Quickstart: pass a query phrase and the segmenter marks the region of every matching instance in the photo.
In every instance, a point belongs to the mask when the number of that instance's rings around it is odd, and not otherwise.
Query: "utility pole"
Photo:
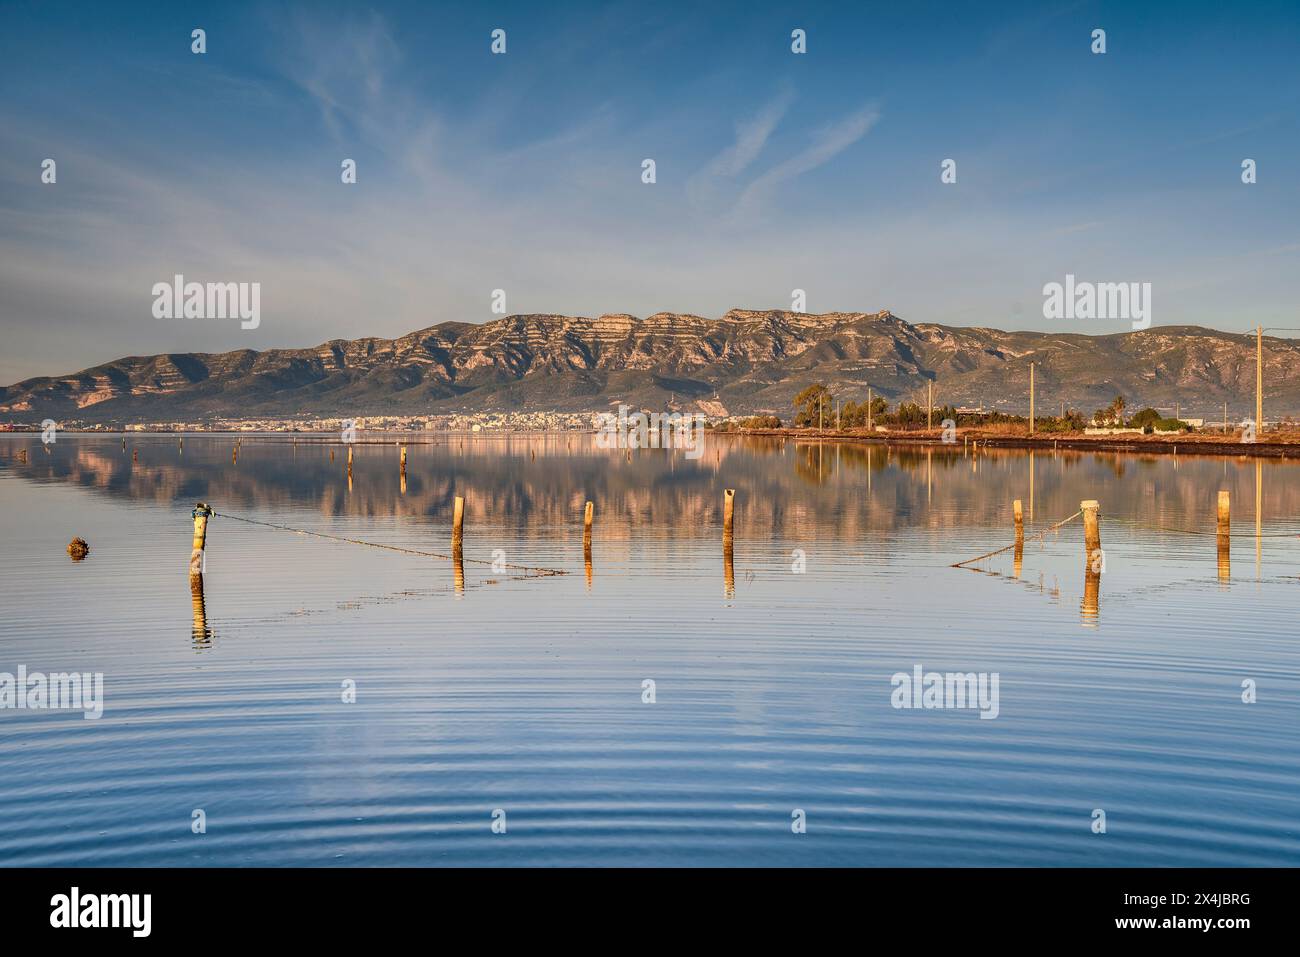
[[[819,432],[823,431],[824,425],[824,407],[825,395],[821,394],[819,397]]]
[[[927,383],[928,390],[927,395],[927,432],[932,428],[933,396],[933,381]]]
[[[1035,407],[1035,376],[1034,363],[1030,362],[1030,404],[1029,427],[1029,433],[1032,435],[1034,431]]]
[[[872,419],[872,407],[873,405],[872,390],[870,386],[868,389],[868,401],[867,428],[869,433],[873,432]]]
[[[1263,383],[1262,360],[1262,336],[1263,328],[1261,324],[1257,328],[1257,368],[1255,428],[1258,435],[1263,429],[1262,395]]]
[[[838,432],[841,428],[841,400],[837,399],[836,428]]]
[[[1223,425],[1223,430],[1226,435],[1228,428],[1228,404],[1225,400],[1224,404]]]

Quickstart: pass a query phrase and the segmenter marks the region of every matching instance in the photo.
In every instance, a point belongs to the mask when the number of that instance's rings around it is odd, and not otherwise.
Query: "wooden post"
[[[1228,582],[1231,576],[1230,569],[1230,492],[1226,490],[1219,490],[1217,503],[1216,544],[1218,577],[1221,582]]]
[[[1015,541],[1022,544],[1024,535],[1023,524],[1023,508],[1022,501],[1018,499],[1013,501],[1013,513]]]
[[[1085,500],[1080,503],[1080,508],[1083,517],[1085,537],[1085,557],[1090,569],[1095,551],[1100,550],[1099,519],[1099,503],[1095,500]]]
[[[724,489],[724,541],[729,542],[733,536],[734,514],[734,505],[735,489]]]
[[[406,471],[407,459],[407,447],[403,444],[400,448],[400,466],[403,473]]]
[[[1030,362],[1030,401],[1029,432],[1030,436],[1034,433],[1035,421],[1035,372],[1034,363]]]
[[[193,532],[192,551],[190,563],[190,576],[200,575],[203,568],[203,559],[206,542],[206,530],[209,517],[213,514],[212,509],[205,503],[197,503],[192,511],[193,523]]]
[[[454,502],[452,541],[453,549],[457,549],[461,547],[463,539],[464,498],[460,496],[456,496]]]
[[[347,474],[349,481],[349,485],[351,484],[353,465],[353,449],[350,443],[348,447],[347,466]]]
[[[592,545],[592,529],[594,513],[594,504],[590,501],[585,502],[584,517],[584,533],[583,538],[584,550],[589,557]]]
[[[1262,325],[1257,327],[1257,376],[1255,429],[1257,438],[1263,433],[1262,393],[1263,386],[1262,357],[1262,333],[1263,329]]]

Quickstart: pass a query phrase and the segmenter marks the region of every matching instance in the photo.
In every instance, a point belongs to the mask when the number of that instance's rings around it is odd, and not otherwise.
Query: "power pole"
[[[927,407],[927,432],[932,428],[933,396],[933,381],[927,383],[928,390]]]
[[[837,399],[837,404],[836,427],[838,432],[841,428],[841,401]]]
[[[868,389],[868,403],[867,424],[868,432],[870,433],[874,431],[872,425],[872,404],[873,406],[872,390],[870,386]]]
[[[1228,428],[1228,404],[1225,400],[1224,404],[1223,425],[1223,430],[1226,435]]]
[[[1257,362],[1256,405],[1255,426],[1257,434],[1263,431],[1262,392],[1263,387],[1262,358],[1262,334],[1263,328],[1261,324],[1257,329]]]
[[[1029,427],[1029,433],[1032,435],[1034,431],[1035,407],[1035,376],[1034,363],[1030,362],[1030,404]]]

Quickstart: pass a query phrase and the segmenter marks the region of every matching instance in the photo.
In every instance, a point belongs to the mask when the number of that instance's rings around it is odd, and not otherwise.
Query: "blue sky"
[[[331,338],[398,335],[445,320],[489,321],[492,290],[504,288],[509,313],[676,312],[715,316],[732,307],[789,308],[793,288],[806,289],[808,311],[891,309],[910,321],[1099,333],[1128,330],[1126,320],[1044,320],[1042,286],[1070,274],[1100,282],[1152,282],[1154,325],[1294,326],[1300,253],[1300,12],[1294,4],[748,4],[644,3],[132,4],[0,3],[0,381],[72,371],[120,355],[313,345]],[[262,324],[153,319],[151,287],[178,272],[192,280],[261,282]],[[358,184],[340,183],[342,159],[358,161]],[[58,183],[39,182],[44,157],[57,159]],[[1256,159],[1259,183],[1241,184],[1240,162]],[[490,32],[507,30],[507,54],[491,55]],[[207,30],[207,54],[189,52],[193,28]],[[1107,54],[1091,54],[1091,30],[1107,30]],[[790,52],[792,29],[807,30],[808,53]],[[940,163],[957,160],[957,183],[940,183]],[[641,161],[655,159],[657,183],[641,183]]]

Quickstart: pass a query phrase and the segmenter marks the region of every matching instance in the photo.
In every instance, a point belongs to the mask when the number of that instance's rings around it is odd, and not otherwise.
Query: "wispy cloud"
[[[756,178],[746,187],[737,204],[736,213],[743,213],[755,210],[783,183],[815,170],[829,161],[862,138],[880,119],[879,111],[872,105],[858,111],[819,132],[807,148],[770,169]]]

